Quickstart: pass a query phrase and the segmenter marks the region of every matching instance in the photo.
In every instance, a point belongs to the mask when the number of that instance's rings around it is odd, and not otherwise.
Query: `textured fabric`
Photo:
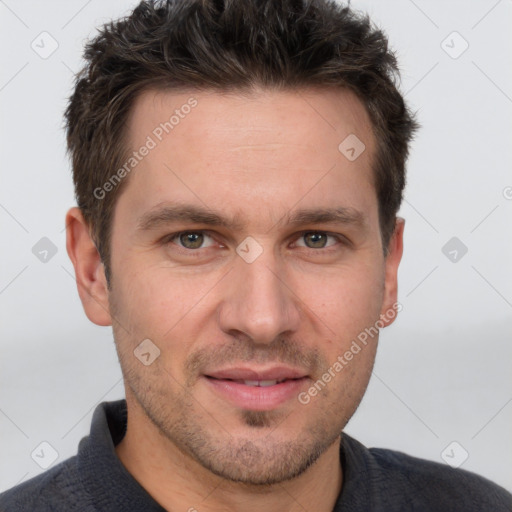
[[[399,452],[383,449],[368,449],[350,436],[343,434],[339,459],[343,469],[343,487],[333,512],[393,512],[397,511],[432,512],[512,512],[512,495],[497,485],[473,473],[412,457]],[[90,435],[80,441],[78,454],[40,475],[11,489],[0,495],[0,512],[29,512],[163,512],[163,508],[156,503],[126,470],[117,457],[114,446],[124,437],[126,426],[126,402],[122,401],[101,403],[94,412]]]

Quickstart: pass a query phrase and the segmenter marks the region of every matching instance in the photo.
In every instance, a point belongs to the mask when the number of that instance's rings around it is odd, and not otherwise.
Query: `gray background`
[[[369,446],[388,447],[436,461],[460,464],[468,453],[461,467],[482,474],[512,491],[512,380],[511,376],[512,258],[512,137],[512,47],[510,39],[512,1],[395,1],[354,1],[353,6],[367,11],[388,34],[402,66],[402,89],[423,126],[412,148],[405,200],[400,214],[406,218],[405,253],[401,267],[399,299],[404,308],[395,324],[383,331],[374,374],[363,402],[346,431]],[[1,349],[0,372],[0,491],[35,475],[58,454],[55,464],[76,452],[78,441],[88,432],[92,411],[98,402],[123,397],[123,387],[110,329],[91,325],[82,311],[65,247],[64,214],[74,202],[69,164],[65,154],[62,114],[80,61],[83,42],[101,24],[128,11],[135,1],[54,1],[0,0],[1,73],[0,78],[2,186],[0,190],[0,218],[2,238],[0,281]],[[41,262],[31,250],[45,236],[58,251]],[[455,245],[442,249],[453,236]],[[49,250],[45,243],[34,251]],[[462,242],[469,251],[463,256]]]

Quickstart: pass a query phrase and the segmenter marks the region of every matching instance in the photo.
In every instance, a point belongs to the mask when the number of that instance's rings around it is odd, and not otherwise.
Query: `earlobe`
[[[108,291],[104,268],[99,254],[91,237],[89,228],[79,208],[75,207],[69,210],[66,216],[66,231],[67,237],[66,246],[68,254],[74,266],[78,292],[87,317],[96,325],[107,326],[112,324],[109,308]]]
[[[397,308],[398,272],[399,265],[403,254],[403,235],[405,224],[405,219],[397,216],[394,232],[389,242],[388,248],[388,252],[385,263],[385,275],[384,294],[380,317],[384,327],[392,324],[396,316],[396,312],[402,308]]]

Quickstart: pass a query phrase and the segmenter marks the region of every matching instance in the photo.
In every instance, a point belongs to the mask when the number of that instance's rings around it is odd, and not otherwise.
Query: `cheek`
[[[379,317],[383,295],[384,273],[376,270],[375,265],[362,265],[358,268],[339,268],[337,272],[326,275],[303,275],[296,285],[301,288],[298,294],[312,311],[318,316],[329,329],[346,340],[346,336],[356,336],[360,330],[374,324]]]
[[[132,338],[140,339],[149,338],[162,345],[168,345],[169,340],[176,337],[176,333],[189,334],[191,319],[196,319],[203,309],[205,299],[215,280],[206,276],[178,276],[170,269],[148,267],[142,272],[129,272],[127,268],[123,271],[122,278],[116,281],[112,294],[115,304],[115,314],[119,321],[129,325]],[[194,321],[192,325],[197,325],[198,321]]]
[[[133,341],[149,338],[165,347],[179,334],[183,346],[188,344],[186,339],[193,340],[199,333],[201,326],[215,328],[211,322],[216,310],[229,293],[222,293],[229,280],[222,280],[227,268],[206,272],[195,272],[191,269],[181,270],[162,267],[161,263],[154,265],[143,264],[133,258],[127,258],[122,262],[118,262],[113,271],[114,278],[112,294],[116,319],[129,330]],[[324,348],[326,356],[342,351],[346,344],[378,319],[381,305],[384,273],[377,267],[375,259],[368,257],[359,261],[355,258],[335,268],[319,265],[289,266],[284,279],[291,292],[287,300],[293,301],[299,298],[297,307],[304,303],[304,314],[299,329],[314,330],[319,337],[332,339],[333,343]]]

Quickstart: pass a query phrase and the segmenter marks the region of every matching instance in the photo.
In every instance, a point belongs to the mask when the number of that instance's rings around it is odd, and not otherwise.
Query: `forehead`
[[[134,212],[148,211],[158,204],[175,200],[227,211],[253,213],[264,208],[276,217],[300,201],[302,207],[314,207],[323,202],[325,206],[371,208],[376,200],[373,184],[372,160],[375,145],[370,121],[365,108],[355,95],[347,90],[310,89],[291,91],[258,90],[251,93],[222,93],[215,91],[188,92],[147,90],[137,98],[128,120],[128,135],[129,153],[136,151],[139,159],[120,198]],[[347,158],[346,148],[358,152],[364,149],[356,159]]]
[[[202,137],[201,142],[206,144],[214,138],[225,146],[233,145],[240,141],[274,143],[318,143],[324,140],[323,150],[331,143],[346,135],[357,132],[366,144],[372,145],[371,122],[364,106],[354,93],[347,89],[319,88],[287,90],[254,89],[250,91],[226,92],[213,90],[189,91],[146,90],[137,97],[132,107],[128,122],[128,140],[136,146],[141,137],[151,134],[159,143],[169,135],[178,143],[185,139]]]

